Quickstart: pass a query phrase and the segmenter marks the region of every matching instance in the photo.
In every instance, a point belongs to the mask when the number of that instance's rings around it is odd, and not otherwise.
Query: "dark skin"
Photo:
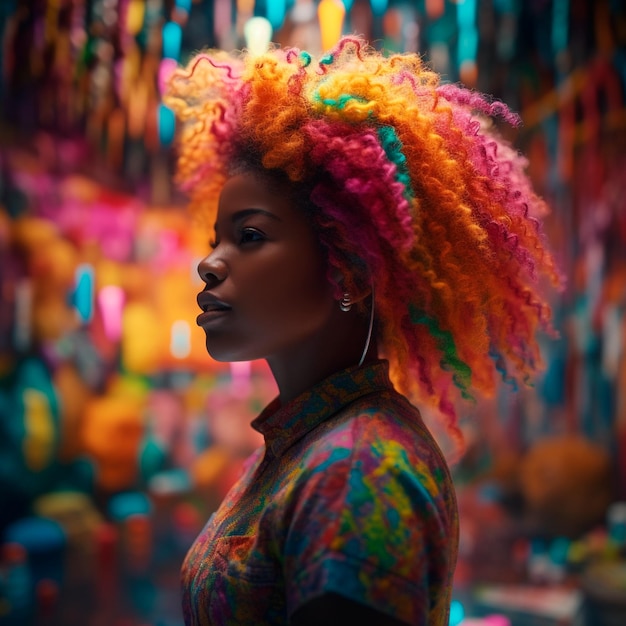
[[[205,330],[207,350],[215,360],[226,362],[266,359],[278,385],[281,402],[286,403],[335,372],[358,363],[364,347],[369,321],[368,316],[359,315],[355,305],[348,313],[341,311],[328,279],[325,259],[314,230],[303,213],[285,196],[280,196],[256,174],[242,173],[228,180],[220,196],[213,252],[199,263],[198,271],[205,284],[204,290],[229,306],[229,310],[198,318],[198,324]],[[368,297],[369,291],[351,295],[354,304]],[[377,356],[374,341],[367,355],[369,360]]]
[[[327,276],[327,265],[315,232],[305,216],[286,195],[279,194],[256,174],[242,172],[228,180],[220,196],[213,251],[199,263],[198,271],[206,286],[197,299],[204,312],[198,318],[198,324],[205,330],[207,350],[215,360],[223,362],[266,359],[278,385],[281,403],[286,403],[337,371],[357,364],[362,355],[368,330],[369,318],[359,314],[355,305],[349,312],[342,312]],[[360,624],[364,625],[402,626],[401,622],[336,594],[328,593],[309,602],[295,613],[291,621],[294,626]],[[377,358],[376,342],[372,341],[365,361]],[[370,292],[349,294],[355,304],[368,297]]]

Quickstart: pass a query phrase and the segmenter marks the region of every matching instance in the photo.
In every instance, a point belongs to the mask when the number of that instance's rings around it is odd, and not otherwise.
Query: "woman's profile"
[[[265,444],[250,457],[243,474],[190,549],[182,570],[184,616],[187,625],[342,624],[407,624],[447,626],[458,538],[458,518],[452,481],[444,455],[422,419],[418,406],[436,408],[451,439],[462,445],[454,407],[476,394],[492,392],[498,379],[525,381],[541,363],[535,333],[550,329],[550,310],[536,286],[545,276],[556,285],[560,279],[544,243],[539,220],[545,209],[524,172],[525,161],[499,137],[488,122],[491,117],[517,122],[505,106],[457,86],[446,85],[413,54],[381,55],[359,38],[344,37],[333,50],[317,59],[298,49],[273,49],[260,56],[214,51],[199,54],[172,75],[166,101],[180,121],[177,179],[213,240],[198,269],[205,286],[197,298],[208,351],[217,361],[267,360],[280,393],[251,424],[264,435]]]

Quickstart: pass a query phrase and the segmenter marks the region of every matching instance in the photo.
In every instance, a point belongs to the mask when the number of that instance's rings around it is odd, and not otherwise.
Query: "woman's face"
[[[198,296],[198,304],[203,311],[196,320],[205,331],[207,351],[217,361],[234,361],[297,356],[299,346],[314,339],[317,333],[328,324],[337,305],[332,295],[332,288],[326,277],[326,263],[314,231],[302,211],[295,207],[286,193],[282,195],[256,175],[244,172],[229,179],[220,194],[216,226],[216,236],[211,254],[200,262],[198,271],[206,286]]]

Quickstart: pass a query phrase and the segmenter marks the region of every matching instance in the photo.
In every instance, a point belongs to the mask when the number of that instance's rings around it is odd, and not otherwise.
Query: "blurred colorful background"
[[[534,626],[614,626],[626,624],[626,41],[626,5],[619,0],[41,0],[1,0],[0,5],[0,539],[0,624],[76,626],[181,626],[177,573],[186,550],[236,477],[244,459],[261,442],[249,423],[276,391],[263,363],[218,364],[206,356],[203,333],[195,326],[198,261],[211,235],[193,227],[172,181],[176,127],[172,112],[160,102],[163,84],[172,68],[203,47],[264,49],[270,41],[318,52],[333,45],[342,33],[358,33],[385,50],[417,51],[449,82],[459,82],[504,100],[525,122],[507,137],[529,157],[529,175],[553,209],[545,228],[569,284],[552,304],[560,337],[543,341],[546,371],[531,389],[503,387],[496,396],[461,415],[469,450],[454,470],[463,525],[451,625]]]

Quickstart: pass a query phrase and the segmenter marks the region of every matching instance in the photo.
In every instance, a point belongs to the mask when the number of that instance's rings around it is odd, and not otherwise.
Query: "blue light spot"
[[[178,8],[188,13],[190,12],[191,8],[192,0],[176,0],[175,4],[177,8]]]
[[[163,104],[160,103],[158,113],[158,123],[159,139],[162,145],[167,146],[173,141],[175,132],[176,121],[174,112]]]
[[[286,10],[286,0],[267,0],[266,11],[266,17],[271,24],[274,31],[281,27],[284,21]]]
[[[387,8],[388,4],[388,0],[370,0],[372,11],[375,16],[382,16]]]
[[[73,302],[80,319],[84,323],[89,322],[93,316],[94,300],[94,270],[92,266],[87,264],[80,264],[76,270],[75,277],[76,285],[73,297]]]
[[[450,611],[449,626],[457,626],[464,620],[465,616],[465,611],[463,605],[459,601],[453,600],[451,604]]]
[[[163,41],[163,57],[179,60],[181,47],[182,35],[182,30],[179,24],[172,22],[167,22],[163,27],[162,37]]]

